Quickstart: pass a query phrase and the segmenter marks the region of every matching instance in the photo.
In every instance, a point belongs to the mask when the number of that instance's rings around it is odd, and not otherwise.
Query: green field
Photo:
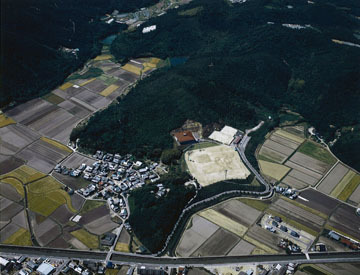
[[[71,232],[71,236],[72,235],[79,240],[90,249],[97,249],[99,246],[99,240],[97,236],[90,233],[83,229],[81,229]]]
[[[279,181],[290,171],[290,168],[284,165],[279,164],[265,161],[261,160],[259,160],[259,163],[261,171],[266,175],[270,177]]]
[[[43,96],[43,100],[44,99],[53,104],[59,104],[64,101],[64,99],[53,93],[50,93]]]
[[[27,185],[28,195],[28,203],[29,209],[46,217],[48,216],[60,206],[66,204],[69,210],[75,213],[77,211],[72,207],[71,199],[67,192],[61,189],[62,185],[58,182],[51,176],[46,177]]]
[[[3,242],[5,243],[4,244],[18,245],[21,246],[31,246],[32,244],[30,233],[29,231],[23,228],[20,228],[20,229]]]
[[[6,178],[15,178],[22,182],[24,184],[37,180],[46,176],[46,175],[28,166],[24,165],[6,174],[0,176],[0,180],[2,180]]]
[[[346,201],[351,195],[353,193],[360,183],[360,175],[356,174],[358,175],[355,175],[340,194],[337,198],[343,201]]]
[[[300,152],[312,157],[316,159],[324,162],[330,165],[333,165],[336,161],[336,159],[330,152],[320,145],[312,141],[306,141],[299,147],[298,152]]]

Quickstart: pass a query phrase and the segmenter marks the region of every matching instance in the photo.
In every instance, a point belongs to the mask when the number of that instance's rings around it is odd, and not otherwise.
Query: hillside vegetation
[[[100,39],[111,33],[118,32],[126,27],[118,24],[109,25],[99,20],[106,13],[111,13],[115,8],[121,12],[132,11],[138,8],[158,2],[158,0],[79,0],[75,1],[69,0],[23,0],[19,1],[7,0],[1,0],[1,86],[0,107],[10,103],[17,104],[44,95],[62,83],[67,76],[80,67],[90,58],[100,53],[101,48]],[[58,49],[63,46],[72,49],[79,48],[77,56],[70,54],[65,54]]]
[[[181,126],[186,119],[193,119],[205,125],[218,122],[242,128],[254,125],[257,121],[271,115],[276,119],[280,106],[286,106],[299,113],[327,138],[331,137],[338,126],[360,124],[360,114],[358,107],[360,103],[360,52],[358,48],[334,43],[333,38],[356,43],[360,42],[354,35],[360,26],[358,2],[332,1],[310,4],[305,1],[293,1],[288,9],[288,1],[253,0],[240,5],[229,5],[225,1],[211,0],[199,0],[151,20],[143,26],[157,24],[157,30],[143,35],[140,28],[133,32],[120,34],[111,46],[111,51],[119,61],[124,62],[132,57],[155,56],[163,58],[184,56],[188,57],[185,64],[161,69],[142,81],[119,103],[95,115],[89,122],[86,128],[76,129],[71,138],[80,138],[80,145],[91,150],[102,148],[109,151],[133,152],[142,155],[157,148],[161,149],[171,147],[172,143],[169,131]],[[305,28],[294,29],[281,24],[299,24]],[[188,12],[196,8],[196,13]]]

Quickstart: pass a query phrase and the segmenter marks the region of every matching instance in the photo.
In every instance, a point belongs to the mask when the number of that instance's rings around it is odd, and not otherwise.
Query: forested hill
[[[218,0],[195,0],[190,4],[147,22],[144,26],[156,24],[157,30],[143,35],[140,29],[134,32],[120,34],[112,45],[112,52],[121,62],[130,58],[145,56],[171,57],[188,56],[187,62],[179,66],[159,70],[141,82],[118,104],[94,116],[85,128],[74,131],[72,138],[80,137],[80,145],[91,150],[98,148],[113,151],[132,151],[139,154],[172,146],[169,131],[181,126],[186,119],[196,120],[206,125],[215,122],[224,122],[236,127],[246,127],[254,124],[259,119],[271,115],[276,119],[279,109],[286,106],[300,113],[328,139],[332,138],[335,130],[344,126],[360,124],[360,48],[336,43],[332,39],[360,44],[360,10],[358,1],[329,0],[325,1],[309,1],[253,0],[240,5]]]
[[[1,86],[0,107],[11,102],[23,102],[48,92],[63,82],[67,75],[75,70],[91,57],[99,53],[100,49],[99,39],[110,33],[120,30],[119,24],[110,26],[99,20],[103,15],[116,9],[122,12],[131,11],[158,2],[157,0],[39,0],[1,0]],[[79,48],[78,59],[73,55],[63,54],[57,50],[62,46],[69,48]]]

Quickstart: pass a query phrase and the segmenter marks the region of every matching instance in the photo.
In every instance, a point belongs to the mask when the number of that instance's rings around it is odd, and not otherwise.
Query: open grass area
[[[218,212],[212,209],[207,209],[207,210],[200,212],[199,215],[213,223],[237,235],[241,237],[246,233],[247,227],[238,223]]]
[[[79,214],[82,215],[86,213],[95,208],[97,208],[101,206],[105,205],[105,203],[104,201],[90,200],[86,200],[86,201],[81,210]]]
[[[266,212],[274,216],[278,216],[282,218],[283,221],[289,225],[294,227],[298,229],[298,230],[302,230],[310,234],[311,235],[316,237],[318,234],[318,232],[300,223],[285,216],[276,211],[271,209],[267,209]]]
[[[59,89],[64,90],[65,90],[73,86],[73,83],[69,82],[67,82],[63,84],[59,87]]]
[[[70,197],[67,192],[61,189],[62,185],[51,176],[46,177],[41,179],[31,183],[32,184],[27,185],[28,195],[28,202],[29,208],[33,211],[38,213],[46,217],[48,216],[60,206],[66,204],[69,210],[75,213],[76,209],[73,208]]]
[[[23,186],[19,180],[12,178],[5,178],[0,181],[6,183],[7,183],[13,186],[19,194],[23,197],[24,197],[24,191]]]
[[[346,201],[351,195],[353,193],[360,183],[360,175],[356,174],[347,185],[346,188],[342,191],[338,197],[338,199],[343,200],[341,201]]]
[[[126,243],[122,243],[118,242],[115,247],[115,251],[122,252],[130,252],[129,247],[130,246]]]
[[[279,181],[290,171],[290,168],[284,165],[279,164],[261,160],[259,160],[259,165],[262,172],[266,175]]]
[[[265,203],[260,200],[254,199],[237,199],[240,201],[260,211],[263,211],[267,209],[269,205]]]
[[[330,194],[331,196],[338,197],[350,182],[355,175],[356,174],[354,171],[350,170],[348,172],[336,186],[332,191]]]
[[[97,236],[90,233],[83,229],[81,229],[71,232],[71,234],[89,248],[92,249],[97,249],[99,246],[99,239]]]
[[[28,166],[24,165],[22,165],[22,166],[6,174],[0,176],[1,181],[2,180],[10,177],[15,178],[19,180],[23,183],[28,183],[37,180],[46,176],[45,174],[38,171]]]
[[[330,152],[320,145],[312,141],[307,140],[306,142],[305,142],[299,147],[298,152],[300,152],[306,155],[310,156],[314,158],[330,165],[333,165],[336,161],[336,157],[332,156]]]
[[[117,89],[119,88],[119,86],[112,84],[114,85],[111,85],[106,88],[101,92],[100,91],[100,95],[104,96],[105,97],[109,95]]]
[[[8,117],[3,114],[0,114],[0,128],[7,126],[11,124],[15,124],[16,122],[12,119]]]
[[[49,102],[53,104],[59,104],[64,101],[64,99],[53,93],[49,93],[42,97],[42,98]]]
[[[275,250],[260,242],[246,235],[243,239],[248,242],[254,245],[261,250],[265,251],[268,254],[275,254],[279,253]]]
[[[20,229],[3,242],[5,243],[4,244],[18,245],[21,246],[32,246],[32,243],[30,233],[29,231],[23,228],[20,228]]]
[[[275,134],[286,138],[296,142],[301,143],[304,141],[304,138],[298,136],[290,133],[286,131],[279,129],[280,130],[276,130]]]

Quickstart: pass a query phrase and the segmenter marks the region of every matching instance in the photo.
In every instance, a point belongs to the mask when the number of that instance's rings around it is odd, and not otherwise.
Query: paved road
[[[289,263],[289,262],[298,263],[306,263],[355,262],[360,262],[360,252],[329,252],[325,253],[309,253],[309,260],[305,254],[281,255],[260,255],[238,256],[206,257],[183,258],[167,257],[160,257],[141,255],[122,253],[113,253],[110,261],[116,264],[140,264],[158,266],[167,266],[171,267],[180,266],[192,266],[196,267],[205,266],[215,266],[224,265],[229,266],[247,263],[258,264]],[[33,247],[26,247],[5,245],[1,244],[0,247],[1,255],[43,256],[50,258],[79,259],[83,259],[101,261],[105,261],[107,254],[106,252],[60,249]]]
[[[266,181],[250,163],[247,159],[245,154],[245,150],[248,143],[251,137],[247,136],[247,133],[242,139],[239,144],[235,147],[240,156],[240,157],[245,164],[251,171],[255,176],[258,181],[265,186],[266,189],[262,193],[266,194],[270,192],[271,195],[272,187]]]

